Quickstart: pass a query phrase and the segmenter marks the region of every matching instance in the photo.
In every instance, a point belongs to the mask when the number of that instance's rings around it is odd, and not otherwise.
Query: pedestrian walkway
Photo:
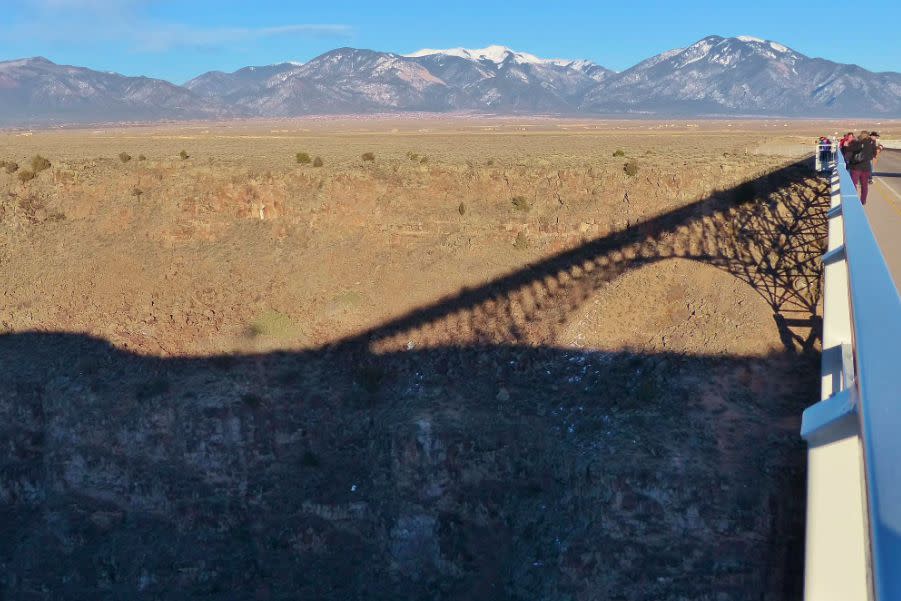
[[[896,285],[901,291],[901,151],[886,150],[880,157],[874,176],[874,183],[870,185],[866,210],[871,226],[891,272]]]

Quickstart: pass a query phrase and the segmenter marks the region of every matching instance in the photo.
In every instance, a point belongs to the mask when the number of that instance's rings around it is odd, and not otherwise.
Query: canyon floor
[[[805,154],[815,136],[848,128],[833,123],[588,121],[582,120],[381,118],[209,123],[0,133],[0,433],[0,598],[252,599],[769,600],[798,598],[803,562],[804,446],[798,435],[801,411],[818,397],[820,272],[828,197]]]

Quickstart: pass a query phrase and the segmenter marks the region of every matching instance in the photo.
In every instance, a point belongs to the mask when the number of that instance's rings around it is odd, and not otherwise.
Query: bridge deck
[[[897,287],[901,290],[901,151],[887,149],[880,157],[874,176],[874,183],[870,185],[866,210],[870,223]]]

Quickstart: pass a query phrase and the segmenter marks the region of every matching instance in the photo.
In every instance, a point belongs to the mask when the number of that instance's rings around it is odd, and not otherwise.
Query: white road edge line
[[[884,187],[890,191],[900,200],[901,200],[901,193],[895,190],[890,186],[888,184],[884,179],[880,177],[873,178],[883,183]]]

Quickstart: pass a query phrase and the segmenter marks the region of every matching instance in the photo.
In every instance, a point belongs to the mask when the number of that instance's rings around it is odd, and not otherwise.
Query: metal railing
[[[804,411],[801,434],[808,443],[808,496],[805,577],[805,601],[901,601],[901,356],[896,349],[901,340],[901,298],[841,156],[833,154],[831,167],[832,207],[829,213],[829,250],[824,256],[824,311],[821,401]]]

